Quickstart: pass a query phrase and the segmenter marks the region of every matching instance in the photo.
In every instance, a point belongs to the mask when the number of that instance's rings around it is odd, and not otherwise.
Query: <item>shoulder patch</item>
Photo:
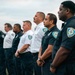
[[[59,32],[56,31],[52,32],[53,37],[56,38],[57,38],[58,34],[58,33]]]
[[[46,32],[48,29],[47,28],[43,28],[43,32]]]
[[[70,38],[74,36],[75,34],[75,29],[71,27],[67,28],[67,36]]]
[[[32,36],[30,35],[28,35],[28,39],[31,40],[32,38]]]
[[[4,38],[4,35],[2,35],[2,38]]]
[[[14,36],[13,32],[11,35]]]

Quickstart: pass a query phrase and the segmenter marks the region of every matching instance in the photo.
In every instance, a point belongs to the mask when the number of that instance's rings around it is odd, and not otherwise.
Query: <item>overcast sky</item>
[[[57,13],[61,2],[65,0],[0,0],[0,30],[4,31],[3,26],[4,28],[4,23],[6,23],[7,22],[12,24],[13,25],[16,23],[20,23],[22,26],[22,22],[25,20],[30,20],[32,23],[33,21],[33,18],[34,16],[37,11],[41,11],[45,13],[46,14],[50,12],[51,13],[53,13],[57,15],[57,17],[58,17]],[[58,20],[58,21],[57,25],[60,30],[60,28],[62,22]],[[33,24],[33,29],[35,25],[33,22]],[[71,0],[74,1],[75,1],[75,0]]]

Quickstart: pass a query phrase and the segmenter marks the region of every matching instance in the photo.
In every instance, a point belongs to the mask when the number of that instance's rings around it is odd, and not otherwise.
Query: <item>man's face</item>
[[[6,25],[4,25],[4,29],[7,33],[9,31],[9,27]]]
[[[62,6],[64,5],[61,4],[59,9],[58,14],[60,20],[65,21],[67,17],[66,18],[67,14],[67,9]]]
[[[45,27],[49,27],[51,24],[51,22],[49,18],[49,15],[45,16],[44,22],[43,22]]]
[[[17,32],[18,28],[16,25],[14,25],[13,30],[15,32]]]
[[[36,13],[33,19],[34,23],[38,23],[40,18],[40,14],[38,13]]]
[[[25,22],[23,24],[23,30],[24,32],[28,30],[29,26],[29,23]]]

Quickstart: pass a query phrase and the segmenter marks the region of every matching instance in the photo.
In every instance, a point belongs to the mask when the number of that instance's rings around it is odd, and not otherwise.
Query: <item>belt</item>
[[[32,53],[34,56],[39,54],[38,53],[37,51],[36,53]]]
[[[9,50],[13,48],[11,48],[4,48],[4,50]]]
[[[19,54],[22,55],[26,54],[31,53],[29,50],[28,52],[22,53]]]

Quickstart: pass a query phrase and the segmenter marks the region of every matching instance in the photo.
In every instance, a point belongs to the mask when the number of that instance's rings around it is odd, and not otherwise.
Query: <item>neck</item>
[[[74,15],[71,14],[67,16],[66,20],[67,20],[74,16]]]
[[[37,25],[39,24],[43,21],[41,21],[37,23],[35,24]]]
[[[24,31],[24,33],[30,30],[32,29],[28,29]]]
[[[48,27],[49,30],[56,25],[53,25],[55,24],[51,25],[50,27]]]

